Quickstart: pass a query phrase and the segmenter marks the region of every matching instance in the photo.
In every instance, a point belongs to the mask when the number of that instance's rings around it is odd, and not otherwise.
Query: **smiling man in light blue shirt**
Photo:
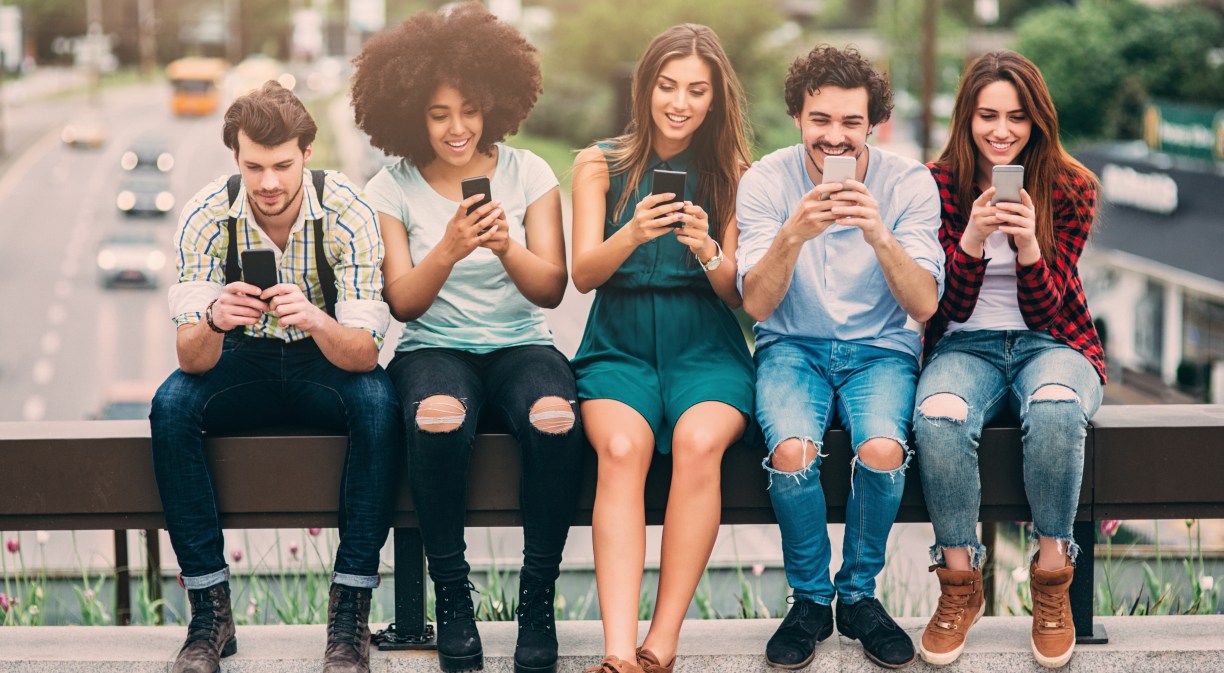
[[[815,644],[833,633],[833,599],[838,601],[836,624],[839,633],[862,642],[867,657],[881,666],[897,669],[915,660],[914,646],[874,596],[875,578],[883,567],[885,545],[902,496],[920,348],[920,325],[935,312],[941,288],[944,257],[937,238],[940,204],[936,185],[923,164],[865,144],[869,131],[891,115],[889,84],[855,51],[821,46],[792,63],[785,85],[787,107],[801,133],[802,143],[770,153],[746,172],[738,189],[737,214],[740,232],[737,262],[745,310],[756,320],[757,416],[770,450],[762,465],[770,474],[770,496],[781,528],[784,559],[795,605],[765,648],[769,665],[789,669],[804,667],[813,659]],[[819,473],[823,435],[835,417],[850,431],[854,453],[841,568],[831,582],[826,509]],[[855,177],[842,183],[821,184],[827,157],[854,157]]]

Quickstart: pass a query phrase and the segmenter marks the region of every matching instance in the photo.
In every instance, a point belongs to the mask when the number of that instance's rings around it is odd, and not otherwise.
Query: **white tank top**
[[[965,323],[950,322],[945,332],[950,333],[965,330],[1029,330],[1020,311],[1017,292],[1016,253],[1009,247],[1006,233],[997,231],[988,237],[985,243],[985,255],[990,261],[986,268],[985,275],[974,311]]]

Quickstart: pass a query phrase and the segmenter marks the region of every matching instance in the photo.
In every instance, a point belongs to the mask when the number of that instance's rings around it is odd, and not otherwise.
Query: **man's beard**
[[[291,198],[287,199],[284,205],[278,210],[274,212],[270,212],[264,209],[258,200],[253,200],[253,203],[260,213],[267,217],[276,217],[281,215],[286,212],[296,199],[301,192],[304,186],[304,180],[303,180],[298,189]],[[258,192],[254,195],[258,196]]]

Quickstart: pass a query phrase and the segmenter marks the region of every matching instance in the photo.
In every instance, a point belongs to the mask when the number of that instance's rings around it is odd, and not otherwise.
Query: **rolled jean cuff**
[[[201,576],[192,577],[180,575],[181,585],[188,590],[203,590],[227,581],[229,578],[229,570],[227,566],[221,570]]]
[[[332,583],[339,584],[353,588],[372,589],[378,587],[380,583],[380,575],[355,575],[336,572],[332,576]]]
[[[830,606],[833,601],[833,597],[824,597],[800,591],[793,591],[792,596],[793,601],[804,600],[810,601],[823,606]]]

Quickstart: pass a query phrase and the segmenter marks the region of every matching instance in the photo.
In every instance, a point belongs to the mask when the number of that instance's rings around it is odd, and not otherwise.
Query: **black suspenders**
[[[326,256],[323,227],[323,218],[312,220],[317,273],[323,296],[327,313],[335,318],[335,306],[337,296],[335,274]],[[239,259],[237,240],[237,219],[229,216],[227,224],[228,230],[228,241],[225,268],[226,283],[243,279]],[[241,174],[233,174],[227,181],[228,202],[231,208],[238,197],[241,185]],[[323,170],[311,170],[312,182],[321,206],[323,201],[325,174]]]

